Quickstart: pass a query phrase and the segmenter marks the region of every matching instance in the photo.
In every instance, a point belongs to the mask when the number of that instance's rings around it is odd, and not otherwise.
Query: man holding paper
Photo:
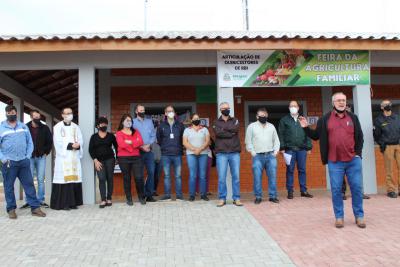
[[[247,151],[251,153],[252,157],[252,165],[254,184],[255,204],[260,204],[262,201],[262,173],[265,168],[268,178],[268,183],[269,201],[275,203],[279,203],[277,196],[276,180],[277,164],[276,157],[279,151],[280,145],[279,137],[273,124],[267,122],[268,113],[265,108],[258,109],[256,117],[257,121],[250,124],[247,129],[245,140]]]
[[[299,106],[297,101],[292,100],[289,104],[289,108],[290,114],[288,114],[281,119],[279,125],[279,129],[280,149],[284,157],[286,165],[286,187],[288,192],[287,199],[293,199],[293,194],[294,190],[293,186],[294,180],[294,173],[296,162],[297,164],[298,176],[300,187],[301,197],[313,198],[313,196],[307,192],[306,181],[306,164],[307,154],[311,151],[312,147],[311,139],[306,135],[298,120],[299,114]]]

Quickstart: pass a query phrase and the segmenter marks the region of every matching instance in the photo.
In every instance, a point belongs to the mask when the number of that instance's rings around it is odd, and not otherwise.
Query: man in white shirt
[[[262,173],[265,168],[268,178],[269,201],[275,203],[279,203],[277,196],[276,182],[277,162],[276,157],[280,148],[280,143],[276,129],[272,124],[267,122],[268,113],[265,108],[258,109],[256,117],[257,121],[250,124],[247,129],[245,140],[247,151],[251,153],[252,157],[252,164],[254,184],[255,204],[260,204],[262,200]]]

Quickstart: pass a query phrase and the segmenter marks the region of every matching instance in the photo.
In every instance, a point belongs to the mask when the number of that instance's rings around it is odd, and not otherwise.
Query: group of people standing
[[[242,206],[240,195],[240,156],[241,148],[239,132],[240,124],[237,118],[231,116],[229,103],[224,102],[219,105],[220,117],[212,123],[211,132],[206,127],[201,125],[199,114],[192,114],[190,127],[185,127],[177,118],[174,107],[169,104],[165,109],[165,119],[156,128],[151,118],[146,117],[145,106],[140,104],[135,107],[135,119],[129,113],[122,116],[116,134],[108,132],[108,119],[101,116],[96,123],[97,132],[90,137],[89,149],[99,181],[101,200],[100,209],[112,205],[114,166],[118,163],[122,173],[127,205],[133,205],[131,183],[133,174],[139,202],[143,204],[156,201],[155,196],[161,164],[164,174],[164,194],[158,201],[168,201],[172,199],[171,188],[172,169],[174,173],[176,200],[183,200],[181,171],[183,154],[186,153],[189,172],[189,201],[195,201],[197,180],[199,180],[200,199],[208,201],[207,175],[210,163],[211,133],[215,141],[216,164],[218,177],[218,208],[227,204],[227,186],[226,182],[228,166],[232,177],[232,197],[234,206]],[[343,186],[346,175],[352,195],[352,206],[356,224],[361,228],[365,228],[363,204],[362,167],[361,159],[363,144],[363,134],[358,117],[346,108],[346,96],[342,93],[335,93],[332,97],[332,110],[319,119],[315,129],[310,128],[306,119],[300,115],[298,101],[289,101],[289,113],[280,120],[278,130],[268,120],[268,111],[264,108],[257,109],[256,120],[247,127],[245,137],[245,147],[252,157],[252,167],[254,186],[255,204],[259,204],[263,201],[262,188],[262,174],[265,169],[268,179],[268,201],[279,204],[276,185],[277,163],[277,155],[282,152],[286,165],[286,186],[288,199],[294,199],[294,172],[297,165],[301,197],[313,198],[307,189],[306,160],[312,148],[311,139],[319,140],[322,164],[328,164],[332,194],[332,199],[336,228],[344,227],[343,196]],[[0,158],[3,164],[2,169],[8,213],[10,218],[16,219],[14,188],[15,178],[19,178],[25,191],[27,203],[22,207],[31,207],[32,215],[44,217],[45,213],[39,207],[49,207],[44,201],[44,173],[46,156],[50,153],[54,144],[56,154],[50,208],[67,210],[76,208],[82,204],[82,174],[80,160],[83,155],[83,137],[78,125],[73,122],[73,110],[65,107],[62,112],[63,120],[55,125],[52,136],[48,127],[40,121],[41,116],[38,110],[31,111],[31,122],[25,125],[17,120],[17,109],[13,106],[6,106],[7,120],[0,125]],[[392,112],[390,100],[384,100],[381,105],[383,113],[376,120],[374,126],[374,137],[384,154],[388,196],[392,198],[396,197],[391,166],[394,158],[400,168],[400,119]],[[38,196],[36,193],[32,177],[35,172],[38,180]],[[144,170],[148,173],[145,179]]]

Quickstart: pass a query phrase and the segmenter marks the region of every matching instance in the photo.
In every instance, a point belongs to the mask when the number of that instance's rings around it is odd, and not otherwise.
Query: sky
[[[243,15],[242,0],[112,0],[17,0],[0,0],[0,34],[5,35],[29,34],[74,33],[94,32],[147,30],[152,31],[213,31],[229,31],[245,29]],[[249,30],[278,31],[332,32],[400,32],[400,16],[396,15],[400,7],[400,0],[339,0],[331,1],[309,0],[304,1],[298,0],[273,1],[269,0],[248,0],[249,8]],[[145,1],[147,1],[147,12],[145,12]]]

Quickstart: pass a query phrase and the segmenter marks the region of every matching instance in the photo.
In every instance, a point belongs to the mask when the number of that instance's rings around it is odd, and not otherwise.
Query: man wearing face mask
[[[38,188],[37,197],[40,202],[42,207],[48,208],[49,206],[45,202],[45,188],[44,181],[46,162],[46,156],[51,152],[53,144],[53,138],[51,133],[49,127],[41,122],[41,113],[37,110],[31,110],[30,113],[31,121],[27,123],[27,127],[29,128],[32,139],[34,146],[34,148],[30,162],[32,177],[36,173],[38,184]],[[28,208],[30,204],[26,203],[20,208]]]
[[[279,137],[273,124],[267,122],[268,114],[266,108],[259,108],[256,115],[257,121],[250,124],[247,129],[246,132],[245,142],[247,151],[251,153],[252,157],[252,165],[254,184],[255,204],[260,204],[262,201],[262,174],[264,169],[266,170],[268,181],[268,185],[269,201],[275,203],[279,203],[277,196],[276,180],[277,164],[276,157],[279,151],[280,145]]]
[[[16,178],[18,177],[25,192],[28,204],[30,206],[32,215],[45,218],[46,214],[40,210],[40,203],[36,196],[36,193],[30,168],[30,160],[33,150],[33,145],[31,136],[28,127],[17,119],[17,110],[15,106],[8,105],[5,109],[7,120],[2,122],[0,126],[0,159],[2,163],[2,173],[4,181],[4,191],[6,202],[6,209],[10,219],[17,219],[17,215],[15,211],[17,207],[14,191],[14,186]]]
[[[313,196],[307,192],[306,181],[306,160],[308,151],[311,151],[312,147],[311,139],[306,135],[298,120],[299,114],[299,106],[297,101],[290,101],[289,108],[290,113],[281,119],[279,123],[279,129],[280,149],[283,154],[291,155],[291,159],[290,164],[286,166],[286,187],[288,192],[287,199],[293,199],[294,170],[297,162],[298,177],[300,186],[301,197],[313,198]]]
[[[83,140],[81,131],[78,125],[73,122],[73,112],[71,108],[64,108],[62,111],[62,115],[63,121],[61,121],[54,126],[53,133],[53,138],[56,155],[50,204],[50,208],[58,210],[64,210],[77,209],[77,207],[83,204],[82,193],[82,180],[81,159],[83,155]]]
[[[133,128],[139,131],[142,137],[144,143],[141,148],[140,153],[141,157],[143,161],[143,168],[142,170],[144,178],[144,167],[146,167],[147,174],[147,178],[145,182],[145,193],[147,202],[153,202],[157,201],[153,198],[154,184],[154,172],[155,166],[154,155],[151,150],[151,146],[156,140],[156,132],[151,118],[145,118],[145,108],[142,104],[138,104],[135,109],[136,117],[133,121]]]
[[[232,177],[233,204],[237,206],[244,206],[240,200],[240,156],[241,148],[239,136],[239,127],[240,129],[239,121],[235,118],[230,116],[230,105],[226,102],[222,102],[219,106],[221,116],[213,123],[213,128],[215,135],[215,145],[216,161],[218,176],[218,195],[219,201],[216,207],[223,207],[226,203],[227,192],[226,179],[228,167],[229,166]]]
[[[300,124],[304,128],[307,135],[314,140],[319,140],[321,158],[323,165],[328,164],[334,213],[336,219],[335,224],[336,228],[344,228],[344,215],[342,193],[342,187],[344,176],[346,173],[352,196],[352,207],[356,225],[361,228],[365,228],[363,204],[362,173],[362,163],[361,159],[363,144],[363,133],[358,118],[355,114],[346,111],[346,96],[341,92],[333,94],[332,99],[333,110],[319,119],[315,130],[308,127],[308,123],[305,117],[299,117]]]
[[[376,119],[374,123],[374,137],[375,141],[380,145],[380,149],[384,156],[384,162],[386,177],[387,196],[391,198],[395,198],[397,197],[394,179],[393,178],[393,168],[392,170],[393,161],[396,161],[397,167],[400,172],[400,147],[399,143],[400,137],[400,120],[399,116],[393,113],[392,108],[392,104],[390,100],[386,99],[381,102],[381,108],[382,112]],[[400,194],[400,175],[398,173],[397,182],[399,189],[399,196]]]
[[[160,201],[167,201],[171,200],[171,166],[173,166],[175,176],[175,180],[176,200],[183,200],[181,175],[181,171],[183,148],[183,138],[184,126],[176,117],[174,108],[170,105],[165,108],[165,115],[166,119],[162,122],[160,124],[157,130],[157,140],[161,150],[161,158],[164,174],[164,196],[161,197]]]

